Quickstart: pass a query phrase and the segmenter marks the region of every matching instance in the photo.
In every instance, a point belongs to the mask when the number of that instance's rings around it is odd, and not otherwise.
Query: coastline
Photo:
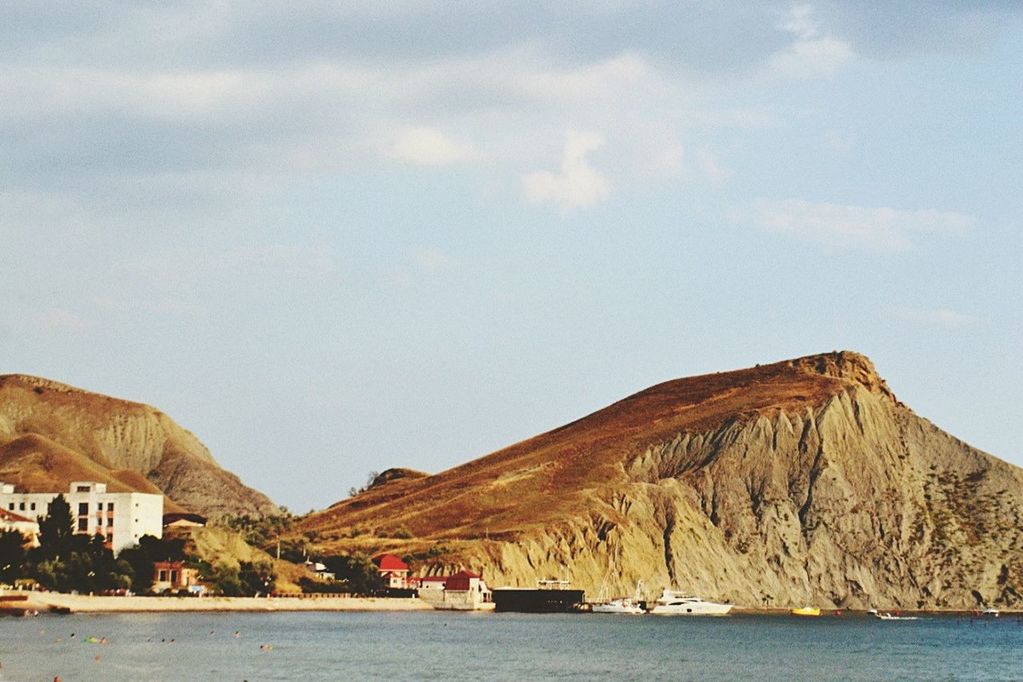
[[[54,613],[115,613],[204,612],[401,612],[437,610],[426,601],[416,598],[344,597],[307,596],[299,597],[272,596],[268,597],[221,597],[109,596],[79,595],[51,592],[19,592],[5,591],[6,598],[0,605],[0,614],[21,615],[25,612]],[[914,616],[979,618],[978,612],[964,609],[881,609]],[[755,608],[735,606],[730,615],[737,616],[789,616],[788,607],[763,607]],[[852,617],[864,617],[870,615],[864,610],[822,609],[819,618],[847,616]],[[1001,611],[1001,617],[1021,617],[1023,611],[1011,609]]]
[[[77,595],[47,592],[22,593],[28,598],[17,603],[18,607],[38,610],[39,612],[82,613],[179,612],[235,612],[344,611],[356,612],[375,611],[415,611],[434,610],[429,604],[414,598],[395,598],[355,597],[341,598],[319,597],[294,598],[288,597],[207,597],[105,596]]]

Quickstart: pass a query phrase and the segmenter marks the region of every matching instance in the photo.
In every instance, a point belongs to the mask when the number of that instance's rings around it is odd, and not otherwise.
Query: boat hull
[[[657,605],[652,608],[649,614],[663,616],[727,616],[733,607],[728,604],[720,604],[709,602],[687,604],[678,606],[668,605]]]
[[[595,604],[591,606],[592,613],[616,615],[641,615],[646,612],[640,606],[633,604],[626,604],[615,602],[603,604]]]
[[[522,589],[512,588],[499,588],[492,591],[492,597],[497,612],[507,612],[552,613],[577,611],[584,602],[584,590]]]

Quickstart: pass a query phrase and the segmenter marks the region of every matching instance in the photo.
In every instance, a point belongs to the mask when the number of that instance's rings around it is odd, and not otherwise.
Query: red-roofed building
[[[480,575],[467,570],[462,570],[450,576],[430,576],[416,579],[418,582],[420,598],[439,609],[462,610],[477,610],[493,608],[492,593]]]
[[[383,587],[390,589],[406,589],[409,587],[408,580],[409,566],[399,558],[391,554],[383,554],[372,559],[373,564],[377,567],[379,576]]]
[[[480,583],[481,576],[472,572],[466,570],[462,570],[447,578],[445,585],[445,589],[451,591],[466,591],[471,589]]]
[[[32,547],[36,547],[40,544],[38,538],[39,532],[39,527],[36,521],[8,510],[0,508],[0,531],[14,531],[21,534],[26,544]]]

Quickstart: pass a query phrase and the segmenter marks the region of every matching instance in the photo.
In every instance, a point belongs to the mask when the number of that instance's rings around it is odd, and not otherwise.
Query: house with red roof
[[[409,588],[408,576],[410,570],[408,565],[397,556],[390,554],[382,554],[372,559],[372,563],[377,567],[378,573],[382,586],[387,589],[405,589]]]
[[[412,580],[418,581],[419,597],[435,608],[450,610],[482,610],[493,608],[492,593],[480,575],[467,570],[462,570],[452,575],[446,576],[429,576]]]
[[[36,547],[40,544],[38,538],[39,532],[39,526],[37,521],[6,509],[0,508],[0,532],[7,531],[14,531],[21,534],[25,544],[31,547]]]

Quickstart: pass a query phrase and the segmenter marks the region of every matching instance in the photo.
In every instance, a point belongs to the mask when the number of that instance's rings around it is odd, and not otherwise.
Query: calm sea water
[[[51,680],[58,674],[64,682],[79,680],[329,680],[352,679],[523,680],[549,678],[664,679],[873,679],[1023,679],[1023,625],[1012,616],[990,621],[949,618],[902,622],[883,622],[863,617],[735,617],[712,619],[578,615],[467,614],[434,613],[147,614],[48,616],[0,619],[0,680]],[[89,642],[105,637],[107,644]]]

